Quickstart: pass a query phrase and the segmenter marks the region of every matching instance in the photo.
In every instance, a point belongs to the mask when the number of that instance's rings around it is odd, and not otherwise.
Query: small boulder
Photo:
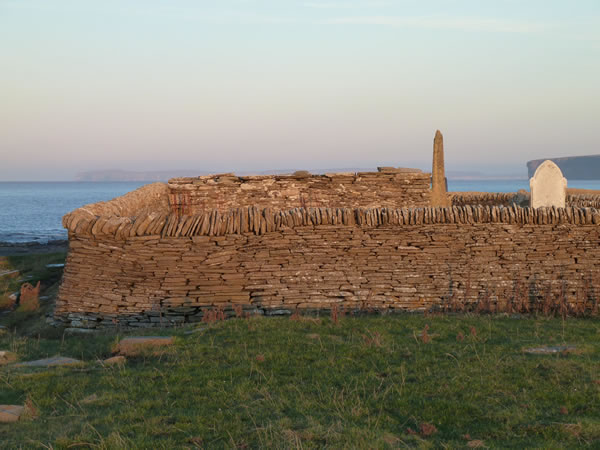
[[[105,365],[120,365],[125,364],[126,360],[125,356],[119,355],[105,359],[105,360],[101,362]]]
[[[16,422],[19,420],[25,409],[24,406],[16,405],[0,405],[0,423],[7,423]]]

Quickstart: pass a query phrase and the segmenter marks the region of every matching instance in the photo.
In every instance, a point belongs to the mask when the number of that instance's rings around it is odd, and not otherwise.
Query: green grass
[[[97,361],[109,356],[120,335],[103,332],[97,335],[69,336],[45,327],[43,313],[23,317],[14,312],[0,317],[0,325],[10,325],[10,331],[0,336],[0,350],[12,350],[23,360],[59,355],[83,359],[84,366],[44,370],[7,367],[0,368],[0,404],[29,404],[29,417],[19,423],[0,425],[0,448],[198,448],[246,447],[465,448],[469,442],[490,447],[566,448],[597,447],[600,437],[600,323],[599,319],[511,318],[503,316],[456,315],[428,317],[414,314],[344,317],[336,323],[329,318],[264,318],[236,319],[200,326],[203,331],[185,335],[185,328],[154,330],[145,334],[176,335],[176,344],[160,356],[131,357],[124,366],[105,367]],[[567,344],[578,346],[575,354],[531,355],[522,352],[526,347]],[[54,274],[44,272],[45,261],[22,260],[23,270],[35,273],[48,285],[44,294],[55,289]],[[426,344],[420,336],[426,325],[431,341]],[[423,432],[426,423],[436,428],[432,433]],[[34,262],[38,269],[25,267]]]
[[[41,284],[41,295],[49,299],[40,301],[41,310],[33,313],[18,310],[5,317],[0,316],[0,324],[20,333],[28,335],[56,336],[56,330],[46,327],[41,317],[52,312],[54,300],[57,294],[63,269],[57,268],[46,268],[47,264],[65,263],[66,253],[55,253],[53,254],[42,254],[0,257],[0,270],[19,270],[21,274],[17,277],[0,277],[0,310],[8,301],[8,296],[19,291],[22,284],[27,282],[35,286],[39,280]]]
[[[575,447],[596,445],[600,437],[600,363],[599,353],[600,324],[597,320],[521,319],[482,317],[426,317],[415,315],[400,316],[343,318],[337,325],[329,319],[292,321],[286,318],[235,319],[206,326],[206,330],[188,336],[176,329],[177,344],[162,356],[130,359],[124,367],[104,367],[95,360],[109,356],[117,336],[71,337],[56,340],[27,338],[12,334],[0,338],[0,347],[16,350],[22,360],[57,354],[85,359],[85,367],[46,370],[2,369],[0,403],[23,403],[28,399],[39,411],[39,417],[0,428],[6,446],[69,448],[73,445],[104,448],[239,447],[464,447],[469,440],[480,440],[491,447]],[[557,343],[577,344],[580,354],[536,356],[522,353],[523,347]],[[433,424],[438,431],[428,436],[418,434],[422,423]],[[432,340],[427,345],[418,338],[426,323]],[[466,336],[462,343],[455,338],[461,332]]]

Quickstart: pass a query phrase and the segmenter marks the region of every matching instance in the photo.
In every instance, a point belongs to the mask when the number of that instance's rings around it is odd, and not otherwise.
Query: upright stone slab
[[[21,286],[20,299],[20,306],[22,310],[27,311],[37,311],[39,308],[39,302],[40,282],[39,280],[35,287],[29,283],[25,283]]]
[[[437,129],[434,139],[432,173],[432,183],[431,206],[436,207],[445,207],[450,206],[450,201],[447,194],[447,181],[445,175],[444,160],[443,137],[440,131]]]
[[[552,160],[546,160],[538,167],[534,175],[530,180],[530,187],[531,191],[530,204],[532,208],[547,207],[553,206],[563,208],[565,207],[567,181],[564,177],[559,167]]]

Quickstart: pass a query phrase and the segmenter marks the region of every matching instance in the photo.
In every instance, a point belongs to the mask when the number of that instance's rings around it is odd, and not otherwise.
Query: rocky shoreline
[[[68,248],[68,240],[53,240],[45,243],[37,242],[18,242],[20,243],[4,242],[0,241],[0,256],[10,256],[32,254],[41,254],[54,253],[67,252]]]

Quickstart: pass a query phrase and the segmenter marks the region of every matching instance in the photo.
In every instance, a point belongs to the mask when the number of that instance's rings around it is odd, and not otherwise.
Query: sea
[[[142,186],[146,182],[0,182],[0,242],[13,243],[25,243],[29,242],[46,243],[50,241],[67,239],[67,232],[61,225],[62,216],[75,209],[90,203],[110,200]],[[529,188],[527,179],[493,180],[456,180],[448,179],[448,191],[511,192]],[[600,189],[600,180],[568,181],[568,187],[587,189]]]
[[[67,232],[62,226],[62,216],[71,211],[84,205],[101,201],[106,201],[136,189],[147,183],[141,182],[0,182],[0,242],[17,243],[32,242],[45,243],[49,241],[67,239]]]

